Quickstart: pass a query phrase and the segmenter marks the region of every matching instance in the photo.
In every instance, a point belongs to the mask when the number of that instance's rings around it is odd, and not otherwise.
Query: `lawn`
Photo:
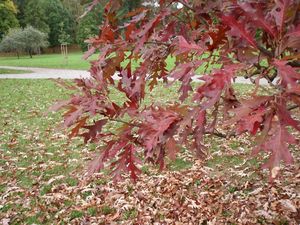
[[[61,54],[54,54],[36,55],[31,58],[28,56],[23,56],[19,59],[16,57],[0,57],[0,65],[3,66],[8,66],[29,67],[54,68],[69,69],[78,69],[87,70],[89,67],[89,62],[82,59],[82,57],[83,53],[79,52],[80,53],[70,53],[67,62]]]
[[[29,67],[53,68],[61,69],[72,69],[85,70],[89,69],[90,63],[89,65],[89,60],[94,60],[98,58],[96,54],[92,56],[87,60],[82,60],[83,53],[79,52],[77,53],[70,53],[67,60],[60,54],[56,54],[36,55],[32,58],[27,56],[23,56],[19,59],[16,57],[0,57],[0,66],[6,66]],[[171,56],[166,59],[167,67],[167,71],[173,69],[175,65],[174,63],[175,59]],[[205,63],[198,68],[197,73],[202,74],[206,67]],[[136,68],[138,64],[137,62],[133,62],[132,65],[133,68]],[[217,64],[213,67],[220,67]],[[125,66],[127,63],[125,60],[124,62]],[[206,57],[205,53],[202,57]],[[208,68],[212,68],[211,64]]]
[[[19,74],[30,73],[33,71],[25,70],[20,70],[8,69],[0,68],[0,75],[3,74]]]
[[[79,52],[77,53],[70,53],[67,60],[60,54],[54,54],[36,55],[31,58],[27,56],[23,56],[19,59],[16,57],[0,57],[0,66],[6,66],[29,67],[34,67],[49,68],[68,69],[72,69],[85,70],[89,69],[89,61],[84,60],[82,59],[83,53]],[[170,57],[167,61],[167,68],[169,69],[173,68],[174,60]],[[89,60],[93,60],[97,58],[96,54],[89,59]],[[137,65],[135,64],[132,66],[134,67]]]
[[[96,146],[92,144],[85,145],[81,139],[77,138],[70,141],[67,137],[67,133],[59,128],[61,113],[44,114],[49,106],[57,99],[65,99],[69,92],[56,86],[52,81],[44,80],[7,80],[0,80],[0,96],[1,100],[0,115],[0,218],[0,222],[12,224],[78,224],[82,223],[111,224],[115,223],[124,224],[173,224],[177,220],[184,224],[209,224],[215,217],[220,224],[242,224],[236,218],[253,221],[245,224],[270,224],[270,220],[276,224],[288,224],[296,221],[296,214],[280,206],[280,202],[286,195],[291,196],[289,204],[299,204],[299,180],[295,179],[299,170],[299,156],[295,166],[287,169],[281,182],[275,183],[271,192],[267,180],[268,174],[258,170],[259,163],[248,155],[252,144],[244,137],[226,140],[215,138],[210,138],[206,141],[209,148],[210,156],[204,161],[195,160],[187,150],[183,149],[176,161],[167,161],[167,170],[160,173],[150,165],[143,166],[141,178],[135,185],[128,180],[117,184],[111,183],[106,171],[96,174],[92,177],[85,176],[86,165],[93,158],[96,151]],[[159,86],[146,101],[146,105],[153,101],[161,102],[178,98],[175,88],[168,91]],[[236,85],[236,89],[246,96],[253,87],[247,85]],[[260,211],[264,211],[268,203],[268,216]],[[119,98],[118,93],[112,93],[113,98]],[[115,129],[114,125],[107,129]]]

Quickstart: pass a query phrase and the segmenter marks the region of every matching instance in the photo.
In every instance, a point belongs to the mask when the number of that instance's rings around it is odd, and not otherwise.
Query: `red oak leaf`
[[[230,29],[231,27],[231,30],[234,36],[241,37],[247,41],[252,47],[257,48],[257,44],[254,39],[251,35],[251,34],[246,31],[245,26],[241,23],[240,23],[232,16],[224,16],[224,14],[221,18],[223,23],[229,26]]]
[[[281,86],[289,88],[294,87],[298,85],[297,81],[300,80],[300,73],[294,68],[289,65],[287,61],[284,61],[275,59],[273,63],[277,69],[281,80]]]
[[[84,137],[84,142],[87,143],[89,141],[93,142],[95,139],[97,135],[97,134],[101,132],[102,128],[107,122],[106,118],[105,120],[100,120],[96,121],[93,125],[87,126],[82,127],[89,130],[90,131],[81,134],[80,136]]]
[[[253,8],[250,3],[244,2],[242,3],[240,3],[239,6],[243,9],[244,13],[250,21],[254,23],[257,26],[264,29],[267,32],[274,38],[276,37],[276,32],[273,28],[271,24],[267,21],[265,16],[259,8]]]
[[[285,127],[279,124],[278,124],[274,130],[275,130],[271,136],[262,144],[258,146],[253,149],[253,153],[256,154],[261,151],[263,150],[267,151],[271,153],[271,155],[268,161],[268,162],[263,165],[263,168],[268,168],[274,173],[271,173],[271,180],[275,178],[277,175],[278,171],[274,171],[274,168],[279,168],[280,162],[283,160],[285,163],[290,164],[293,162],[293,158],[288,148],[289,144],[295,144],[297,143],[295,138],[291,135]]]

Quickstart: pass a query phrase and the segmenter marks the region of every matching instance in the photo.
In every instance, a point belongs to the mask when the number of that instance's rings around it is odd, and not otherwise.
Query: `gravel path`
[[[84,70],[80,70],[60,69],[40,68],[30,67],[20,67],[4,66],[0,66],[0,68],[22,70],[28,70],[33,72],[34,73],[16,74],[0,74],[0,79],[47,79],[51,78],[56,79],[56,78],[69,79],[82,78],[86,78],[90,77],[90,73],[88,71]],[[248,80],[242,77],[237,77],[236,79],[236,83],[245,84],[250,84],[252,83]],[[260,82],[263,86],[268,84],[267,80],[261,78]]]
[[[25,70],[31,71],[34,73],[16,74],[0,74],[0,78],[21,79],[47,79],[52,78],[57,79],[55,78],[69,79],[82,78],[86,78],[90,76],[89,72],[85,70],[79,70],[59,69],[40,68],[28,67],[20,67],[4,66],[0,66],[0,68],[8,69]]]

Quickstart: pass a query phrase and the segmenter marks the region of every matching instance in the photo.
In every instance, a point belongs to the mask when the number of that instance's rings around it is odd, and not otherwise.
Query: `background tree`
[[[20,28],[11,30],[7,36],[5,36],[0,45],[0,50],[6,52],[16,52],[19,58],[19,53],[24,51],[28,53],[32,59],[33,52],[34,53],[38,53],[40,50],[40,48],[44,48],[48,46],[47,36],[48,35],[30,26],[25,27],[27,28],[22,29]]]
[[[70,35],[73,36],[70,38],[76,42],[77,40],[77,33],[78,29],[79,21],[80,16],[84,13],[84,6],[77,0],[62,0],[62,3],[65,9],[68,10],[69,14],[70,14],[72,23],[70,24],[74,27],[71,28],[72,32]]]
[[[64,29],[64,25],[62,21],[60,24],[60,31],[58,39],[59,43],[62,44],[66,45],[71,43],[71,37]]]
[[[55,46],[60,44],[59,41],[59,37],[61,28],[61,24],[63,24],[63,28],[64,32],[65,32],[73,37],[74,37],[74,21],[72,21],[72,18],[68,10],[65,9],[62,4],[60,0],[46,0],[48,1],[43,1],[44,9],[46,10],[47,14],[46,21],[48,25],[50,30],[48,34],[49,36],[48,41],[49,39],[50,46]]]
[[[99,24],[101,24],[103,20],[103,10],[104,10],[103,6],[99,5],[95,7],[87,14],[87,15],[82,18],[80,18],[78,23],[77,30],[77,35],[76,39],[78,44],[80,45],[83,50],[86,50],[88,44],[84,41],[86,40],[97,35],[99,32]]]
[[[47,34],[50,32],[50,27],[48,24],[47,17],[48,11],[47,13],[44,3],[43,5],[43,0],[30,0],[26,3],[25,10],[25,24],[33,27]]]
[[[19,58],[20,53],[24,51],[25,49],[25,42],[24,44],[21,40],[20,42],[22,30],[21,28],[14,28],[16,29],[11,29],[7,35],[3,38],[0,44],[0,52],[15,52]]]
[[[63,24],[63,30],[73,38],[74,38],[75,26],[69,11],[65,9],[60,0],[31,0],[26,4],[25,15],[25,20],[26,24],[30,25],[39,30],[47,34],[48,34],[48,39],[50,46],[54,46],[59,45],[59,37],[61,29],[61,24]]]
[[[84,4],[81,4],[81,2],[77,0],[61,0],[62,3],[64,7],[65,8],[69,11],[72,16],[74,21],[78,20],[80,16],[84,13]]]
[[[79,23],[77,29],[77,43],[81,46],[83,50],[86,50],[88,44],[84,41],[92,37],[93,37],[99,33],[99,25],[102,23],[103,19],[103,15],[104,9],[103,4],[104,6],[107,1],[102,1],[102,4],[99,4],[94,7],[93,8],[87,15],[80,19],[79,18]],[[118,17],[123,19],[118,22],[122,23],[129,19],[125,16],[125,15],[131,11],[138,8],[142,6],[142,1],[140,0],[136,0],[138,1],[123,1],[122,9],[120,9],[116,15]],[[84,7],[84,8],[88,8],[88,6],[93,2],[90,0],[88,1],[81,1]]]
[[[13,1],[15,4],[17,8],[17,18],[21,27],[26,27],[25,16],[25,10],[26,2],[27,4],[28,0],[13,0]]]
[[[48,47],[49,44],[47,40],[47,34],[44,33],[30,26],[25,27],[22,32],[19,37],[20,37],[19,42],[23,42],[25,44],[25,48],[24,49],[30,56],[32,58],[33,53],[37,53],[40,52],[40,48],[43,48]]]
[[[9,0],[0,0],[0,40],[2,39],[4,35],[8,33],[9,29],[16,27],[20,26],[19,25],[17,18],[16,19],[17,10],[15,6],[13,1]]]

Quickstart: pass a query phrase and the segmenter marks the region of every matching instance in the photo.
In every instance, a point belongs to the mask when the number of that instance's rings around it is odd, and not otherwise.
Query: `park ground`
[[[0,68],[0,75],[3,74],[20,74],[29,73],[32,71],[24,70],[9,69]]]
[[[6,66],[29,67],[52,68],[57,69],[68,69],[87,70],[89,67],[89,60],[96,60],[97,56],[96,54],[94,55],[88,60],[82,60],[83,53],[77,52],[68,54],[67,59],[60,54],[53,54],[35,55],[32,59],[28,56],[21,56],[19,60],[16,56],[0,57],[0,66]],[[174,64],[174,60],[172,58],[168,58],[167,61],[168,69],[172,68]],[[132,65],[135,67],[135,64]]]
[[[206,141],[209,151],[209,156],[205,161],[196,160],[187,149],[183,149],[175,161],[167,161],[166,171],[160,172],[150,164],[142,167],[142,174],[135,185],[128,179],[116,184],[111,182],[107,169],[88,178],[85,173],[87,164],[98,152],[97,146],[93,144],[85,145],[80,138],[69,140],[67,131],[62,130],[59,126],[62,120],[62,112],[45,114],[47,110],[56,100],[67,98],[69,92],[57,86],[53,81],[39,80],[1,79],[0,84],[0,101],[0,221],[4,224],[83,224],[87,223],[104,224],[274,224],[300,224],[300,158],[298,146],[292,149],[295,160],[294,165],[283,168],[279,178],[272,184],[268,183],[268,172],[260,170],[260,162],[265,160],[265,155],[259,155],[257,159],[251,156],[252,143],[248,137],[242,136],[237,139],[223,139],[208,137]],[[67,67],[60,67],[58,56],[39,56],[39,60],[23,58],[19,60],[11,58],[0,58],[0,65],[80,69],[88,69],[88,63],[81,61],[81,54],[73,54]],[[146,100],[146,104],[150,104],[154,99],[157,103],[177,99],[176,88],[167,91],[160,85]],[[236,85],[235,89],[242,95],[248,95],[253,87],[248,85]],[[107,129],[115,129],[115,124],[111,124]],[[121,98],[117,93],[113,93],[114,98]]]
[[[16,56],[14,56],[0,57],[0,66],[6,66],[29,67],[39,67],[44,68],[67,69],[78,69],[87,70],[89,67],[89,62],[81,59],[83,54],[81,54],[83,53],[80,52],[76,53],[70,53],[67,60],[60,54],[54,54],[36,55],[31,59],[29,56],[25,55],[26,56],[21,56],[19,60]]]

